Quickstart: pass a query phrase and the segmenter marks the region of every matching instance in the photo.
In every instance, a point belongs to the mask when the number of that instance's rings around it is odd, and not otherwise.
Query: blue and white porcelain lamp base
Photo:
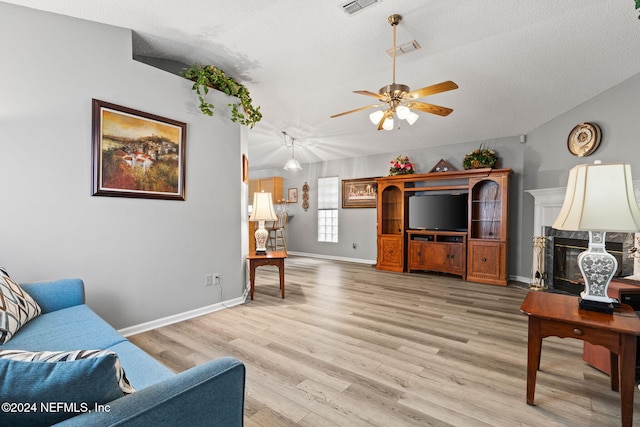
[[[589,310],[613,313],[614,308],[613,303],[617,301],[609,297],[607,293],[609,284],[618,267],[618,263],[615,257],[607,252],[605,248],[605,238],[606,232],[600,231],[589,231],[589,242],[587,251],[580,253],[578,257],[578,264],[585,281],[585,290],[580,293],[580,307]]]

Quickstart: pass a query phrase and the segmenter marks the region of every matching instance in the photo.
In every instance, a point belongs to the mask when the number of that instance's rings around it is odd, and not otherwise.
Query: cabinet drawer
[[[620,338],[619,334],[614,334],[610,331],[563,323],[553,320],[548,320],[540,319],[540,332],[542,337],[553,336],[564,338],[572,338],[579,339],[597,345],[603,346],[619,354],[620,350]]]

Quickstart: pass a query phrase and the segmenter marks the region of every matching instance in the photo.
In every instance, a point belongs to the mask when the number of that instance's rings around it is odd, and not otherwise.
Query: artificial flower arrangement
[[[463,161],[463,166],[465,170],[471,169],[486,168],[492,168],[496,167],[498,161],[498,157],[496,151],[492,149],[487,148],[482,145],[479,148],[471,152],[466,155]]]
[[[415,174],[415,167],[414,163],[410,162],[409,156],[403,156],[401,155],[394,159],[390,161],[391,166],[389,170],[389,175],[392,176],[410,174]]]

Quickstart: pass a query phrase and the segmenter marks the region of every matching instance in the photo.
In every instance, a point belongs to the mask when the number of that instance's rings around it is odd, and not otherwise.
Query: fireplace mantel
[[[566,190],[566,187],[558,187],[554,188],[524,190],[534,197],[534,221],[533,236],[544,236],[544,226],[551,226],[559,213],[563,203]],[[640,180],[633,180],[636,200],[640,200]]]

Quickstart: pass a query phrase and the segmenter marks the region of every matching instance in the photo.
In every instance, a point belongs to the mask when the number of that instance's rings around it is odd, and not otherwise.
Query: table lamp
[[[588,249],[578,255],[578,264],[585,281],[585,289],[580,295],[580,309],[613,313],[615,301],[608,296],[607,291],[610,282],[618,267],[617,259],[605,250],[605,232],[635,232],[640,230],[640,211],[634,192],[630,164],[601,164],[597,162],[591,165],[578,165],[570,170],[565,198],[560,212],[552,227],[559,230],[589,231]]]
[[[258,228],[255,232],[256,246],[256,254],[266,254],[266,243],[268,236],[268,232],[265,228],[265,221],[276,221],[277,217],[274,210],[271,193],[257,192],[254,195],[254,199],[252,207],[252,212],[249,221],[258,221]]]

